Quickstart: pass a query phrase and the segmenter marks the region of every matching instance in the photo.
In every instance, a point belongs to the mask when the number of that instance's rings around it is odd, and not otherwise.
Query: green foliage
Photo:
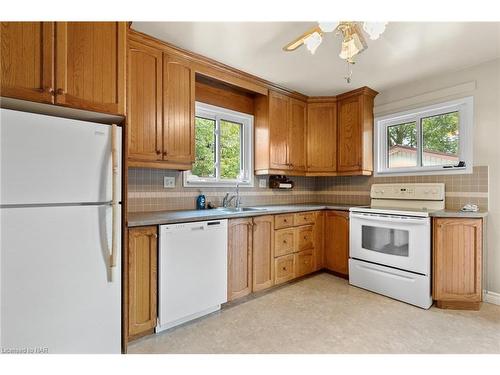
[[[222,120],[220,122],[220,128],[221,136],[220,134],[221,154],[221,178],[226,179],[235,179],[240,175],[241,144],[241,124],[234,123]]]
[[[214,120],[196,117],[195,128],[195,153],[196,157],[191,174],[201,177],[215,177],[216,145],[215,131],[216,123]],[[220,155],[221,159],[220,163],[222,179],[236,179],[240,173],[241,147],[241,124],[231,122],[224,120],[220,120]]]
[[[453,112],[451,113],[429,117],[422,119],[423,137],[423,147],[425,151],[435,151],[455,155],[458,153],[459,139],[459,112]]]
[[[192,174],[201,177],[215,177],[215,121],[199,117],[196,117],[195,126],[195,153],[196,157],[194,165],[193,164]]]
[[[440,152],[455,155],[458,153],[459,139],[459,112],[452,112],[450,113],[423,118],[422,121],[423,147],[424,151],[429,151]],[[401,145],[413,148],[417,146],[417,130],[415,122],[410,122],[388,127],[388,136],[389,146]]]
[[[409,122],[388,127],[388,132],[389,146],[391,147],[396,145],[400,145],[410,147],[416,147],[416,139],[417,131],[415,122]]]

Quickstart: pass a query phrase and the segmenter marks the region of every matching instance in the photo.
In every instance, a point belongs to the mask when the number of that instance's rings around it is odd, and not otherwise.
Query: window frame
[[[377,117],[375,119],[374,155],[375,167],[374,176],[412,175],[449,174],[461,174],[472,173],[473,157],[473,96],[458,99],[417,108],[410,110]],[[459,161],[465,161],[466,167],[425,166],[422,165],[423,149],[422,119],[429,117],[446,114],[454,111],[459,111],[459,145],[458,149]],[[389,168],[389,159],[388,154],[389,142],[387,134],[388,127],[406,123],[415,121],[417,130],[416,138],[417,142],[417,166],[413,167],[397,167]]]
[[[195,117],[201,117],[215,121],[215,151],[216,155],[215,162],[215,168],[216,176],[212,178],[208,177],[194,178],[190,170],[183,173],[183,187],[235,187],[237,183],[242,187],[254,187],[253,157],[253,126],[254,116],[252,115],[200,102],[195,102]],[[229,180],[220,178],[220,120],[225,120],[231,122],[241,124],[242,130],[240,133],[241,140],[240,144],[241,150],[240,170],[244,173],[244,179],[233,179]]]

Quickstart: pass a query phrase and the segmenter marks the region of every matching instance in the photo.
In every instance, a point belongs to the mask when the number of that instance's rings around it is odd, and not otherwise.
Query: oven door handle
[[[416,218],[412,217],[412,218],[401,216],[394,217],[390,216],[385,216],[369,214],[365,214],[351,213],[350,218],[362,219],[375,221],[380,222],[391,222],[401,224],[407,223],[408,224],[422,224],[424,225],[429,223],[428,217]]]

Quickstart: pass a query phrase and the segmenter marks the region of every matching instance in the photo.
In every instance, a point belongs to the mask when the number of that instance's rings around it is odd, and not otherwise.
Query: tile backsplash
[[[324,177],[290,177],[295,183],[295,187],[291,190],[274,190],[258,187],[258,180],[267,176],[255,176],[255,186],[251,188],[240,188],[240,193],[243,205],[287,204],[310,203],[328,203],[369,204],[370,200],[369,194],[371,185],[375,183],[396,183],[403,182],[410,183],[441,182],[445,183],[446,197],[446,209],[458,209],[467,203],[477,204],[482,210],[488,210],[488,166],[475,166],[472,174],[417,176],[371,177],[365,176]],[[231,188],[184,188],[182,172],[154,169],[130,168],[128,184],[128,212],[156,211],[188,209],[194,209],[196,198],[201,193],[205,195],[208,201],[219,205],[226,192],[235,190]],[[162,182],[165,176],[175,177],[175,188],[165,189]]]

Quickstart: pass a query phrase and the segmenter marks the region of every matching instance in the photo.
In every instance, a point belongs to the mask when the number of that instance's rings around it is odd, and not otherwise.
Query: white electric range
[[[421,183],[419,184],[374,184],[371,188],[371,205],[367,207],[354,207],[350,209],[350,239],[349,284],[372,291],[427,309],[432,305],[431,286],[431,229],[430,212],[445,209],[445,189],[443,183]]]

